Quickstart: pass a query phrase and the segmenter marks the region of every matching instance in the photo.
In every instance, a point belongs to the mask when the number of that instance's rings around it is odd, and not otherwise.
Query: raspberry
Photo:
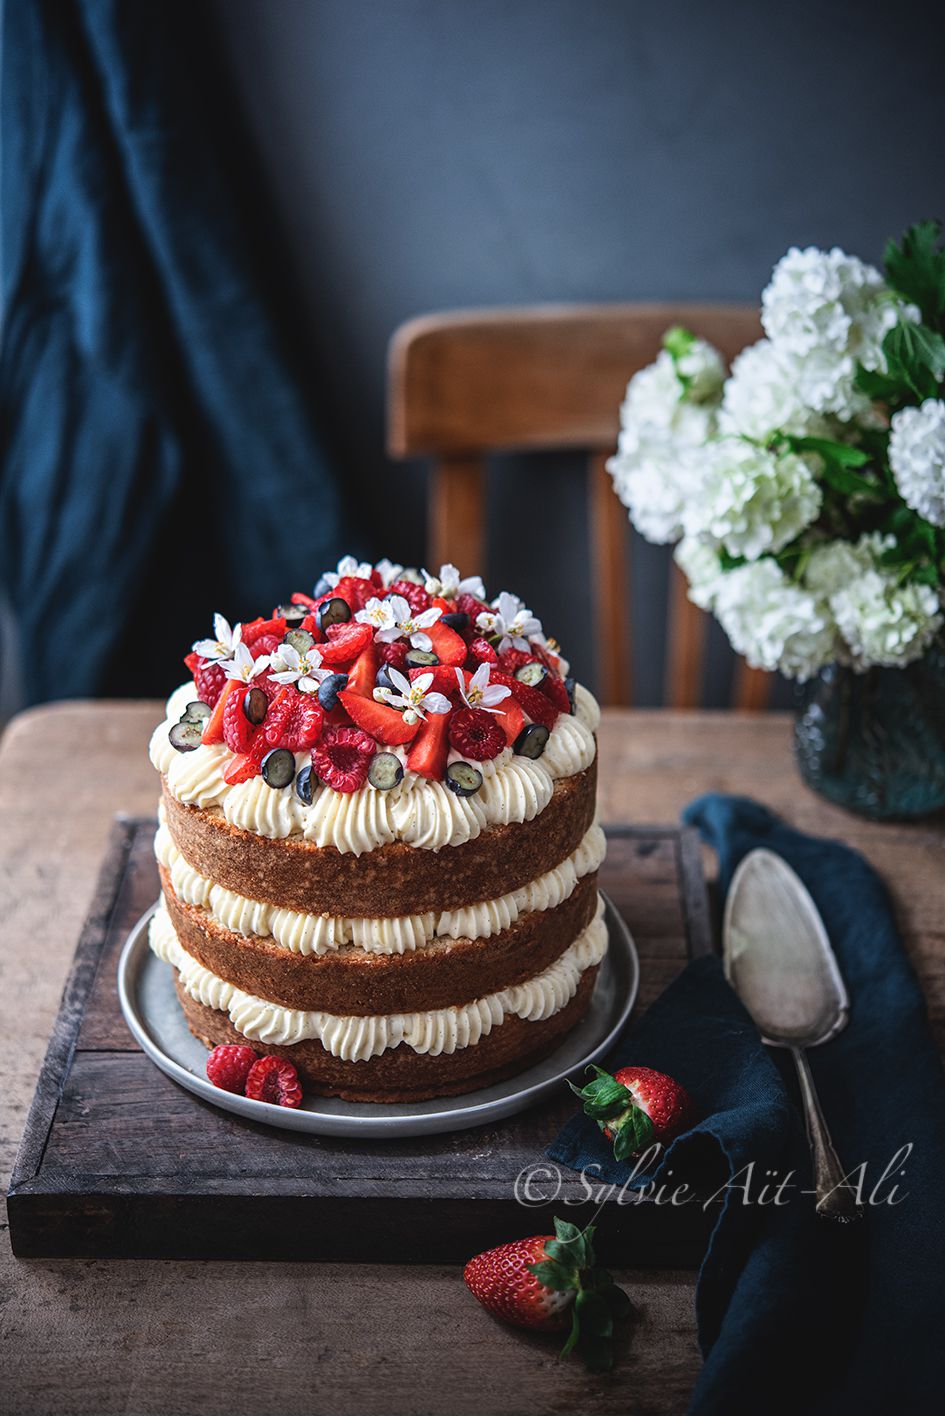
[[[201,660],[195,673],[195,685],[198,698],[211,707],[215,706],[226,682],[226,673],[219,664],[208,660]]]
[[[559,715],[559,710],[551,698],[539,689],[529,685],[503,672],[492,672],[490,682],[508,687],[515,699],[531,720],[552,730]]]
[[[413,582],[400,580],[392,583],[388,591],[388,596],[398,595],[406,600],[413,614],[421,613],[432,605],[432,599],[424,587]]]
[[[473,640],[469,646],[469,654],[478,663],[498,664],[499,658],[493,646],[482,636]]]
[[[456,603],[457,611],[468,614],[473,625],[475,625],[479,613],[489,612],[489,606],[471,594],[464,592],[458,596]]]
[[[274,633],[266,633],[255,639],[249,650],[254,660],[264,655],[270,655],[274,653],[282,642],[282,637]]]
[[[228,696],[224,706],[223,721],[223,738],[227,746],[233,753],[242,754],[247,752],[257,732],[257,727],[249,721],[243,709],[243,705],[247,690],[233,690]]]
[[[261,618],[243,625],[242,640],[251,650],[265,637],[275,636],[276,643],[281,642],[286,632],[286,622],[283,617],[279,616],[265,620]]]
[[[505,732],[492,714],[481,709],[464,709],[452,714],[449,721],[449,738],[451,746],[465,757],[478,761],[491,760],[507,747]]]
[[[382,642],[378,645],[380,662],[392,665],[402,671],[405,669],[407,655],[409,647],[408,642],[402,639],[386,643]]]
[[[302,751],[312,747],[321,736],[324,714],[315,696],[300,693],[293,685],[282,690],[271,704],[262,728],[268,747],[284,747],[294,752]]]
[[[214,1048],[209,1054],[206,1065],[207,1076],[214,1086],[227,1091],[239,1094],[243,1094],[249,1072],[257,1060],[255,1052],[249,1046],[237,1045],[221,1045]]]
[[[296,1070],[292,1063],[284,1059],[269,1055],[256,1060],[251,1067],[245,1082],[245,1095],[249,1098],[291,1108],[299,1108],[302,1098],[302,1091]]]
[[[365,784],[371,758],[377,750],[377,743],[366,732],[356,728],[337,727],[324,730],[321,740],[312,751],[312,761],[318,777],[334,790],[346,793],[356,791]]]
[[[505,673],[514,674],[517,669],[525,664],[540,662],[534,654],[513,648],[509,648],[500,653],[498,661]]]

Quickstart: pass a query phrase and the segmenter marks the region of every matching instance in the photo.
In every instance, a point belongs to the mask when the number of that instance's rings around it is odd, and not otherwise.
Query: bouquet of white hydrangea
[[[728,373],[718,352],[686,330],[670,329],[656,362],[631,378],[621,412],[620,443],[607,468],[636,528],[652,542],[679,542],[675,553],[696,604],[717,614],[734,647],[751,665],[804,681],[835,660],[861,671],[873,666],[902,667],[923,655],[942,630],[945,572],[945,262],[940,223],[928,220],[911,228],[885,251],[885,274],[840,250],[791,249],[777,265],[761,299],[765,337],[738,355]]]

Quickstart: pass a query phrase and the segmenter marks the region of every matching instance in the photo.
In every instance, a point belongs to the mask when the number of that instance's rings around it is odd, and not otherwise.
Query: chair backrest
[[[678,323],[711,341],[728,360],[761,335],[757,307],[709,304],[634,304],[593,306],[544,306],[440,313],[413,319],[394,332],[389,351],[388,450],[396,458],[423,456],[433,459],[428,545],[430,563],[451,561],[462,567],[482,567],[485,557],[485,460],[498,451],[581,449],[588,454],[589,512],[596,580],[600,694],[606,704],[628,704],[632,699],[626,515],[603,465],[616,445],[620,406],[628,379],[656,357],[664,330]],[[700,699],[707,619],[688,599],[684,577],[672,567],[665,699],[671,706],[695,707]],[[761,708],[767,703],[769,677],[739,665],[733,698],[736,707]]]

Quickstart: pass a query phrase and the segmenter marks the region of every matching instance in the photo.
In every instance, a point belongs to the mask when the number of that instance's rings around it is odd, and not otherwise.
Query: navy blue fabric
[[[760,844],[782,856],[805,881],[823,917],[851,996],[851,1022],[842,1034],[809,1055],[838,1152],[849,1169],[865,1164],[863,1192],[867,1199],[900,1146],[914,1146],[874,1197],[901,1199],[899,1204],[868,1204],[862,1225],[837,1226],[814,1216],[807,1145],[789,1058],[765,1049],[714,957],[694,961],[620,1042],[607,1065],[647,1064],[674,1075],[692,1091],[702,1121],[668,1148],[657,1170],[636,1180],[687,1181],[707,1195],[728,1184],[697,1283],[697,1319],[705,1363],[689,1409],[693,1413],[864,1413],[941,1411],[945,1373],[945,1083],[915,975],[899,940],[885,887],[866,860],[843,844],[798,834],[750,800],[710,794],[691,804],[684,816],[718,852],[722,898],[736,866],[747,852]],[[621,1184],[628,1176],[593,1123],[577,1114],[548,1152],[553,1159]],[[795,1172],[796,1190],[783,1190],[784,1206],[745,1205],[745,1191],[757,1197],[767,1171]],[[606,1252],[606,1210],[601,1221],[600,1250]]]
[[[216,607],[236,617],[267,612],[285,593],[304,587],[344,549],[341,510],[323,439],[301,392],[302,349],[291,334],[290,293],[260,257],[267,205],[213,52],[202,5],[125,4],[118,0],[34,0],[4,5],[2,96],[2,227],[4,342],[0,372],[0,570],[23,640],[28,698],[165,688],[183,651]]]

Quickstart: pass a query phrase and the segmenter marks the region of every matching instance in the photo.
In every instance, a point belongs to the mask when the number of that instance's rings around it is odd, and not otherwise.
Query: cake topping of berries
[[[245,1083],[245,1095],[249,1098],[285,1107],[298,1108],[302,1100],[302,1091],[296,1069],[293,1064],[285,1059],[270,1055],[257,1059],[249,1070]]]
[[[207,1077],[215,1087],[238,1094],[243,1094],[250,1070],[257,1060],[256,1054],[249,1046],[228,1044],[214,1047],[207,1058],[206,1067]]]
[[[507,746],[505,732],[489,711],[479,708],[465,708],[452,714],[449,724],[449,738],[451,746],[465,757],[478,761],[490,760],[498,756]]]
[[[439,619],[443,612],[441,608],[429,606],[429,601],[424,592],[417,587],[408,587],[414,591],[418,591],[427,601],[427,606],[419,610],[414,609],[409,599],[403,594],[395,593],[384,599],[372,598],[364,609],[357,613],[358,621],[374,628],[376,640],[382,643],[406,638],[412,648],[428,651],[432,648],[432,641],[425,631]]]
[[[347,793],[360,789],[366,781],[371,759],[377,750],[377,743],[362,729],[342,727],[328,727],[324,731],[320,741],[313,750],[312,763],[319,778],[334,790]]]

